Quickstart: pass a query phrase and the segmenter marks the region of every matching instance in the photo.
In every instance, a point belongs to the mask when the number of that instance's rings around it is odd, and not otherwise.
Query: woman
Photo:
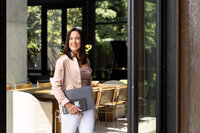
[[[64,50],[64,54],[57,60],[55,69],[54,78],[54,82],[52,86],[53,91],[56,98],[58,102],[60,110],[61,118],[62,129],[62,133],[75,133],[77,128],[78,128],[80,133],[93,133],[94,127],[94,118],[95,120],[97,116],[95,110],[96,109],[88,110],[83,112],[77,107],[71,104],[70,102],[65,95],[63,90],[68,89],[80,88],[81,87],[91,85],[91,71],[92,71],[90,67],[89,61],[86,57],[85,46],[83,43],[82,34],[80,30],[75,28],[74,28],[69,31],[69,32],[67,36],[65,45]],[[62,111],[62,106],[66,107],[69,113],[70,114],[63,114]]]

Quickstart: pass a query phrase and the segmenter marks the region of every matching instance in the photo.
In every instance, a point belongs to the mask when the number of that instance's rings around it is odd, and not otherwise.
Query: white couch
[[[49,101],[42,102],[44,101],[40,101],[31,94],[25,92],[13,91],[7,91],[7,133],[52,133],[53,111],[52,113],[53,103]]]

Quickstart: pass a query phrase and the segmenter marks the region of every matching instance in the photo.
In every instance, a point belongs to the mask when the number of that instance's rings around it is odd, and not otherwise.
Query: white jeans
[[[75,133],[78,126],[79,132],[80,133],[93,133],[94,131],[94,110],[87,110],[89,111],[84,111],[82,117],[80,118],[76,115],[64,114],[66,115],[62,114],[61,115],[61,123],[62,133]]]

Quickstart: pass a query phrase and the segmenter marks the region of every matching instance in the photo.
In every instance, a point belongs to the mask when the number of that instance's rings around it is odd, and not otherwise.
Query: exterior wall
[[[26,81],[27,79],[27,1],[21,0],[7,0],[7,83],[15,84],[14,83],[14,82],[21,81]]]
[[[181,96],[181,129],[180,133],[199,133],[200,127],[200,101],[199,103],[200,97],[200,60],[200,27],[200,7],[199,9],[200,1],[198,0],[181,0],[182,5],[181,6],[181,50],[181,64],[180,62],[181,68],[180,74],[181,76],[180,82]]]
[[[27,79],[27,1],[21,0],[7,0],[6,14],[7,18],[7,42],[6,46],[7,52],[6,60],[7,66],[6,70],[7,78],[7,83],[11,83],[13,85],[15,82],[20,81],[26,81]],[[7,114],[6,112],[7,131],[8,133],[12,133],[13,131],[13,112],[12,108],[13,104],[12,98],[11,97],[6,100],[7,102]]]
[[[188,111],[189,109],[189,133],[199,133],[200,129],[200,101],[199,103],[200,97],[200,53],[200,11],[199,4],[200,6],[200,1],[198,0],[189,0],[189,44],[189,105]]]

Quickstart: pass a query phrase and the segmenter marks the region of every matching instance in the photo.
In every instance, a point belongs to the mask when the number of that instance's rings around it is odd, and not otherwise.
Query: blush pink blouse
[[[65,95],[63,90],[68,90],[76,88],[80,88],[82,86],[81,83],[81,72],[78,63],[77,59],[74,55],[72,61],[68,56],[64,54],[57,60],[55,68],[54,76],[53,80],[52,89],[54,95],[58,102],[59,106],[60,112],[62,112],[62,106],[69,102],[69,101]],[[90,75],[90,86],[91,84],[91,80],[92,78],[90,73]],[[89,65],[89,61],[88,59],[88,63]],[[91,69],[90,67],[89,69]]]

